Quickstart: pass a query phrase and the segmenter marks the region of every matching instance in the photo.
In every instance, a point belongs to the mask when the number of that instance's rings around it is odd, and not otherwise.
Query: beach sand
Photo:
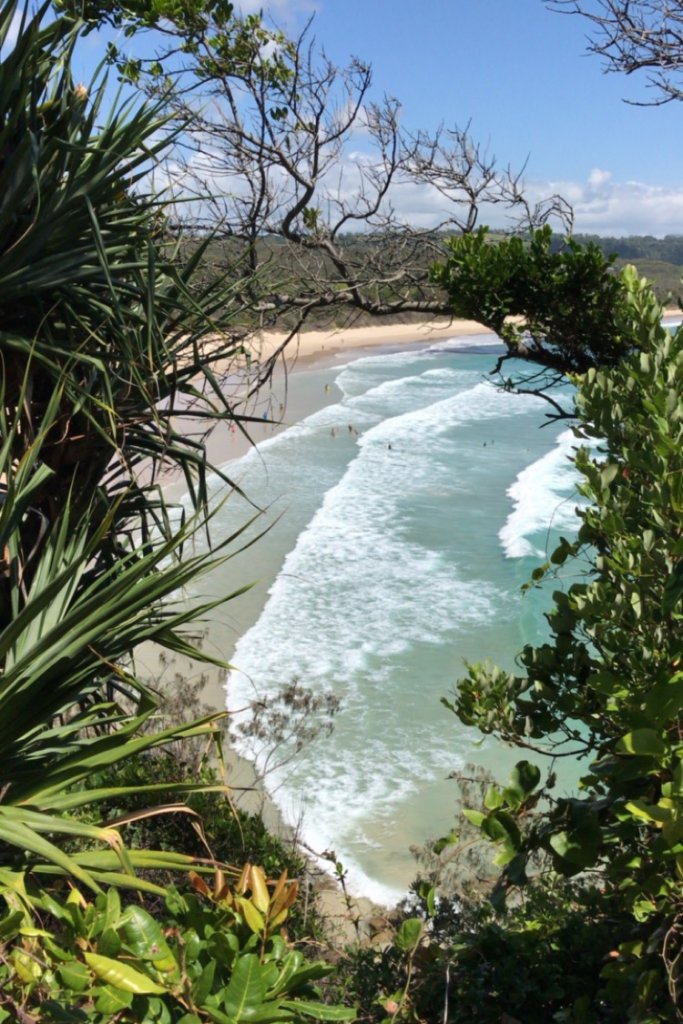
[[[294,368],[297,362],[313,358],[317,359],[357,349],[367,349],[385,345],[398,348],[403,344],[423,342],[432,343],[437,340],[465,335],[491,333],[489,329],[475,321],[459,319],[441,318],[419,323],[388,324],[338,328],[331,330],[315,330],[298,332],[287,345],[285,355],[290,368]],[[280,350],[287,335],[277,332],[265,332],[256,339],[256,344],[261,346],[262,357],[267,358]]]

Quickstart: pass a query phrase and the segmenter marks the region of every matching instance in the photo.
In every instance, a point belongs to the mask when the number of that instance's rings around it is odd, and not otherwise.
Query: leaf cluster
[[[84,819],[80,809],[113,798],[112,787],[84,790],[83,781],[119,761],[177,737],[214,736],[220,715],[206,715],[190,723],[150,730],[159,700],[130,670],[132,650],[147,639],[201,661],[217,660],[194,648],[192,631],[211,603],[192,608],[180,600],[183,588],[222,558],[218,548],[206,555],[186,555],[194,534],[209,524],[207,512],[173,517],[154,484],[154,472],[167,458],[184,470],[197,506],[204,506],[207,465],[203,444],[182,438],[172,417],[179,394],[203,403],[206,415],[231,416],[227,403],[206,401],[195,379],[198,371],[220,392],[200,343],[216,326],[211,313],[227,299],[224,282],[208,284],[198,293],[190,288],[193,262],[179,270],[158,250],[163,224],[159,200],[142,192],[143,176],[160,143],[151,139],[165,121],[159,108],[116,106],[103,119],[104,81],[93,90],[74,85],[70,67],[82,27],[63,17],[48,21],[46,8],[21,18],[15,45],[8,42],[16,6],[9,2],[0,13],[0,313],[0,499],[0,742],[2,749],[0,816],[0,867],[20,877],[24,870],[69,876],[96,892],[105,884],[132,885],[137,867],[154,865],[154,852],[126,850],[118,823]],[[166,784],[156,779],[144,788],[152,800],[201,788],[201,783]],[[194,858],[174,851],[162,854],[159,866],[188,869]],[[88,848],[67,849],[78,838],[89,840]]]
[[[588,759],[577,794],[553,798],[537,789],[540,779],[521,761],[513,775],[512,786],[492,793],[478,819],[482,831],[500,850],[498,862],[503,868],[496,895],[499,904],[521,886],[542,884],[525,872],[530,856],[542,852],[557,875],[594,879],[620,917],[614,933],[614,955],[601,969],[606,1001],[629,996],[631,1019],[641,1021],[680,1020],[683,952],[683,721],[682,635],[683,411],[679,385],[683,375],[683,331],[671,334],[661,326],[661,308],[645,283],[628,271],[624,276],[627,310],[634,327],[628,339],[632,354],[610,370],[589,369],[577,383],[578,437],[591,440],[594,447],[578,449],[575,462],[583,480],[579,490],[589,504],[578,511],[580,525],[575,542],[562,541],[536,579],[582,564],[589,571],[554,594],[554,606],[548,617],[551,639],[539,647],[526,646],[519,657],[520,673],[508,673],[491,666],[471,665],[452,708],[462,720],[518,745]]]
[[[168,891],[163,909],[155,916],[135,903],[123,907],[116,889],[109,889],[90,902],[73,886],[66,896],[42,890],[31,895],[23,885],[1,886],[5,910],[0,920],[0,1021],[10,1021],[20,1009],[23,1021],[114,1022],[156,1021],[160,1024],[236,1024],[245,1020],[270,1024],[312,1020],[351,1020],[355,1011],[321,1002],[314,984],[331,971],[327,964],[308,961],[278,934],[296,897],[296,885],[285,874],[270,884],[259,867],[247,864],[232,888],[218,871],[210,888],[198,875],[192,876],[195,892]]]
[[[511,356],[532,361],[560,374],[581,373],[596,365],[615,365],[629,350],[628,320],[624,318],[625,292],[621,278],[612,271],[613,257],[608,257],[592,242],[582,245],[570,237],[559,251],[554,244],[551,228],[547,224],[526,238],[514,236],[492,241],[486,228],[451,239],[448,243],[446,261],[433,264],[431,280],[446,290],[454,314],[486,324],[504,340]]]

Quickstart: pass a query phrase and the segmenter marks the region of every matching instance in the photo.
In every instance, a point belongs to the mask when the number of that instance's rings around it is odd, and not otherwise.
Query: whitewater
[[[549,406],[539,398],[500,391],[489,377],[500,346],[495,337],[472,336],[398,352],[379,352],[337,365],[314,366],[296,373],[297,386],[321,397],[322,407],[225,467],[254,504],[266,510],[252,531],[271,523],[268,534],[202,585],[202,597],[259,578],[260,583],[242,615],[231,604],[211,626],[211,644],[229,654],[234,667],[226,687],[238,752],[270,771],[264,783],[285,818],[312,851],[332,853],[345,869],[350,889],[389,904],[404,895],[417,869],[410,848],[450,830],[458,793],[451,776],[472,763],[504,778],[518,755],[464,727],[441,703],[465,671],[465,662],[490,659],[510,669],[521,646],[545,636],[543,613],[551,601],[548,591],[520,589],[560,537],[576,530],[576,480],[571,458],[577,443],[566,422],[548,423]],[[318,695],[333,691],[340,703],[331,735],[326,732],[294,757],[237,734],[234,727],[266,707],[274,694],[295,680]],[[214,535],[232,531],[254,511],[248,502],[234,494],[217,512]]]

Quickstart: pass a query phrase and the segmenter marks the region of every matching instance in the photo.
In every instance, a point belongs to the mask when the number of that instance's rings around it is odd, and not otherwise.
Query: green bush
[[[296,885],[284,876],[269,887],[260,868],[247,866],[232,887],[218,871],[211,887],[195,875],[195,891],[184,895],[171,889],[155,915],[133,902],[123,907],[116,889],[109,889],[89,902],[73,885],[67,894],[43,890],[5,893],[6,911],[0,918],[0,1021],[41,1021],[133,1024],[156,1021],[160,1024],[240,1024],[246,1022],[340,1021],[355,1018],[354,1010],[321,1002],[316,983],[330,972],[328,964],[306,960],[278,934],[296,895]],[[34,910],[40,912],[40,927],[35,927]],[[22,896],[32,904],[29,914]]]

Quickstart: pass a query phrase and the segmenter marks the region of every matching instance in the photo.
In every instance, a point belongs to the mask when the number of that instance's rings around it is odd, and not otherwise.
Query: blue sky
[[[643,108],[626,104],[624,98],[641,99],[648,95],[644,81],[604,72],[600,59],[585,52],[588,23],[581,18],[549,12],[541,0],[316,0],[278,0],[265,9],[290,32],[298,30],[312,13],[315,37],[334,61],[343,63],[353,54],[373,64],[374,93],[392,95],[401,100],[405,126],[432,128],[439,123],[464,125],[471,120],[472,135],[488,145],[501,163],[519,167],[528,159],[525,177],[534,190],[562,191],[575,205],[577,230],[611,233],[683,233],[683,103]]]
[[[624,99],[642,100],[647,94],[644,81],[604,72],[599,58],[586,54],[587,21],[549,11],[542,0],[264,0],[240,0],[243,11],[261,10],[290,35],[298,33],[312,16],[311,32],[330,58],[342,66],[353,55],[373,65],[373,97],[389,95],[401,101],[403,126],[413,129],[470,125],[471,132],[503,166],[522,167],[526,161],[525,184],[533,197],[559,192],[575,206],[575,230],[605,234],[683,234],[683,102],[659,107],[631,106]],[[423,225],[438,217],[431,198],[415,189],[405,191],[403,217]],[[84,43],[84,69],[103,55],[104,42],[91,37]]]

